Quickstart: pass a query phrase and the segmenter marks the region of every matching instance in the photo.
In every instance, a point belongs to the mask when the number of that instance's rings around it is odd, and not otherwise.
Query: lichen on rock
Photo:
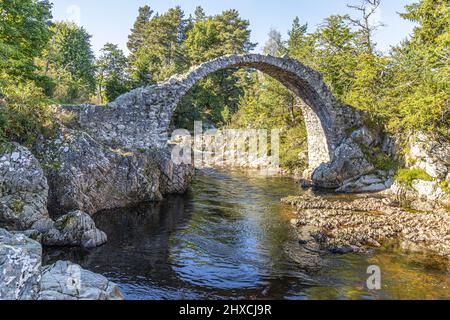
[[[49,218],[47,207],[48,186],[46,178],[42,169],[38,161],[28,149],[24,147],[14,143],[0,154],[0,226],[4,227],[10,230],[24,230],[29,229],[40,220]]]

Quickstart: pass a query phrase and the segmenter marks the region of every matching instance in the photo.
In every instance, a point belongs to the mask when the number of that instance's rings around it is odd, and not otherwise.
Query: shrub
[[[443,181],[439,184],[439,187],[446,193],[450,194],[450,180],[445,180]]]
[[[48,134],[53,127],[52,114],[51,108],[48,107],[48,102],[43,93],[42,89],[38,88],[33,82],[17,83],[13,83],[9,82],[2,90],[0,97],[0,142],[16,141],[29,146],[36,138],[40,134]]]
[[[396,181],[403,185],[410,187],[411,187],[414,180],[433,181],[433,178],[424,170],[420,168],[414,168],[410,169],[400,169],[397,173],[396,178],[395,176]]]

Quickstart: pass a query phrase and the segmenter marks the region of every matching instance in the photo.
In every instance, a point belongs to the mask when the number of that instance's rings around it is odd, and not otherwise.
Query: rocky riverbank
[[[117,286],[102,276],[88,271],[75,264],[65,261],[59,261],[55,264],[42,267],[42,248],[40,243],[27,237],[23,234],[0,229],[0,300],[123,300],[124,298]]]
[[[399,207],[400,203],[386,198],[377,198],[369,195],[356,197],[352,200],[337,196],[320,196],[309,194],[304,196],[287,198],[282,201],[295,207],[298,217],[291,222],[298,231],[300,245],[313,246],[335,253],[366,252],[372,248],[380,247],[387,240],[398,240],[404,250],[433,252],[450,260],[450,213],[445,209],[437,209],[433,212],[409,212]]]
[[[62,262],[45,268],[41,266],[41,245],[50,246],[81,246],[88,249],[100,246],[107,242],[107,235],[96,227],[91,215],[102,210],[124,207],[148,201],[161,200],[165,194],[185,192],[194,173],[193,165],[175,165],[171,159],[170,149],[130,149],[123,146],[101,143],[86,133],[75,129],[70,129],[61,123],[51,137],[38,137],[34,146],[27,148],[16,143],[0,144],[0,299],[23,299],[27,300],[40,299],[99,299],[120,298],[117,288],[105,278],[91,273],[69,262]],[[82,282],[80,287],[75,289],[64,285],[72,279],[74,270]]]

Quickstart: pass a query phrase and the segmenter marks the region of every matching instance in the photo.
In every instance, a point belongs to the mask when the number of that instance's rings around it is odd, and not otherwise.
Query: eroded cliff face
[[[171,193],[182,193],[186,190],[194,172],[193,166],[184,165],[178,166],[172,163],[170,149],[131,149],[124,146],[116,147],[106,145],[99,142],[92,136],[82,131],[71,129],[61,126],[54,139],[43,139],[38,143],[36,148],[38,157],[41,161],[49,183],[49,207],[52,214],[58,216],[69,211],[78,210],[93,214],[99,211],[123,207],[144,202],[161,200],[164,195]]]
[[[48,186],[46,177],[38,161],[28,149],[17,144],[3,147],[5,148],[0,154],[0,223],[8,226],[10,229],[21,230],[29,229],[40,220],[49,218],[47,207]]]

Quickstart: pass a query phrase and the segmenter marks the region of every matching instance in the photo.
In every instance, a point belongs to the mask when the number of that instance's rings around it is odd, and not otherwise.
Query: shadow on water
[[[351,255],[337,256],[304,250],[298,243],[289,222],[294,217],[291,208],[280,203],[280,198],[301,192],[297,184],[289,178],[263,177],[251,172],[224,172],[208,170],[198,174],[188,194],[181,196],[172,196],[160,203],[152,203],[133,208],[98,213],[94,218],[99,228],[108,234],[108,243],[104,246],[90,251],[73,248],[45,249],[45,262],[50,263],[59,260],[70,260],[89,270],[102,274],[118,284],[128,299],[318,299],[365,299],[410,297],[410,293],[400,289],[401,281],[397,281],[395,275],[401,272],[405,277],[404,283],[410,284],[412,275],[420,277],[436,295],[445,297],[446,273],[441,270],[424,272],[423,265],[408,268],[408,263],[401,254],[383,253],[366,256]],[[377,263],[391,271],[387,275],[387,288],[379,292],[369,292],[365,287],[367,266]],[[433,281],[441,283],[437,292],[433,287]]]

